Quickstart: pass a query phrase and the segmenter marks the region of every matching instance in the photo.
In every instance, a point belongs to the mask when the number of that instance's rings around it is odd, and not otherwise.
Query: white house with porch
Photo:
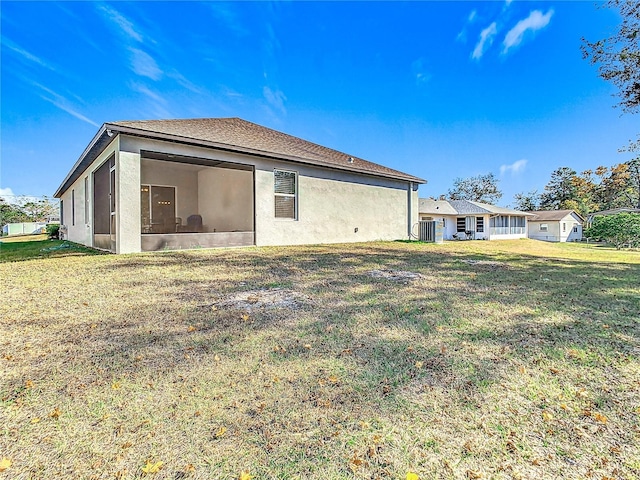
[[[442,221],[444,225],[444,240],[465,239],[490,240],[527,238],[527,218],[533,216],[528,213],[478,202],[463,200],[437,200],[420,198],[419,203],[419,215],[421,221]]]

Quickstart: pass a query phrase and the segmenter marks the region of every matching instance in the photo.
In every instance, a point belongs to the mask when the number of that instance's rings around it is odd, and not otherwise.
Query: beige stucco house
[[[202,247],[307,244],[407,239],[418,220],[418,186],[422,179],[237,118],[131,121],[104,123],[54,194],[61,200],[62,229],[69,240],[118,253]]]
[[[445,240],[460,239],[494,240],[527,238],[527,218],[532,215],[524,212],[496,206],[484,203],[465,200],[438,200],[421,198],[419,202],[419,215],[421,221],[440,221],[444,223],[443,235]]]
[[[572,210],[553,210],[551,211],[530,211],[535,216],[529,217],[529,238],[539,240],[554,242],[578,241],[582,239],[583,227],[584,219],[576,212]]]

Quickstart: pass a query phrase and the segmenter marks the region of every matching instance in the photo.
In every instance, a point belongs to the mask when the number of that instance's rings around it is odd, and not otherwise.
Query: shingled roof
[[[567,216],[573,214],[577,215],[582,221],[583,219],[578,213],[573,210],[551,210],[547,211],[530,211],[529,213],[536,215],[529,220],[536,222],[542,221],[559,221],[563,219]]]
[[[423,179],[335,150],[238,118],[202,118],[194,119],[120,121],[105,123],[81,156],[54,195],[58,198],[77,179],[111,140],[112,134],[119,133],[180,143],[184,143],[268,158],[277,159],[370,175],[417,183],[427,183]]]
[[[485,203],[465,200],[441,200],[419,199],[419,214],[426,214],[457,215],[482,215],[486,214],[499,215],[522,215],[529,216],[532,214],[511,209],[500,207]]]

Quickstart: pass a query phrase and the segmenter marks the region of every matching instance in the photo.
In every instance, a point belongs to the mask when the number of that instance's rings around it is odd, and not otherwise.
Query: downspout
[[[407,197],[408,205],[408,213],[407,226],[408,228],[407,237],[410,241],[411,240],[412,230],[412,191],[413,183],[409,181],[408,186],[408,193]]]

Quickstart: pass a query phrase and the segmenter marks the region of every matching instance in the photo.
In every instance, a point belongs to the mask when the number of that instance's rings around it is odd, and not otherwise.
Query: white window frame
[[[543,232],[547,232],[548,230],[548,224],[546,223],[541,223],[539,227],[540,231]]]
[[[72,210],[71,214],[72,222],[72,226],[75,226],[75,189],[72,189],[71,194],[71,210]]]
[[[298,195],[299,190],[298,183],[298,179],[299,175],[297,171],[288,170],[276,168],[273,170],[274,174],[274,219],[281,221],[298,221],[299,202]],[[294,194],[279,193],[275,191],[276,187],[276,172],[290,173],[294,175]],[[294,198],[294,217],[280,217],[276,216],[275,203],[275,198],[277,197]]]

